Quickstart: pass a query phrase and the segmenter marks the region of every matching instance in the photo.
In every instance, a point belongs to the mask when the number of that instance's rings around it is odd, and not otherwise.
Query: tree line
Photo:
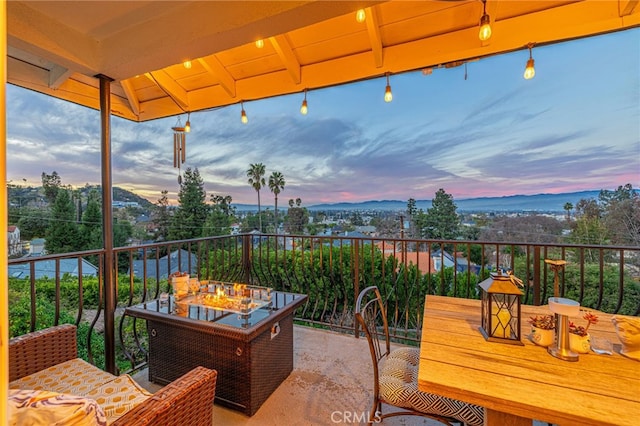
[[[222,235],[228,235],[232,224],[239,221],[236,210],[232,205],[232,195],[211,193],[208,202],[203,180],[197,168],[187,168],[181,181],[178,196],[178,204],[175,209],[170,206],[167,196],[168,192],[164,190],[161,197],[156,203],[156,208],[153,217],[157,228],[156,241],[179,240]],[[265,180],[266,168],[263,163],[252,163],[246,171],[247,183],[257,192],[258,206],[258,215],[250,213],[245,216],[240,227],[241,232],[253,231],[278,233],[281,222],[278,206],[279,196],[287,183],[282,173],[274,170]],[[302,232],[309,216],[307,209],[301,206],[302,199],[289,200],[289,208],[283,222],[286,231],[291,233]],[[274,211],[262,212],[260,191],[267,186],[274,196],[275,206]]]
[[[90,189],[86,194],[82,191],[63,184],[62,177],[54,170],[51,174],[43,172],[41,176],[45,205],[35,208],[24,206],[9,209],[9,223],[15,223],[21,230],[22,239],[45,238],[45,251],[50,254],[98,249],[103,247],[101,194],[95,189]],[[133,234],[133,227],[130,221],[123,217],[114,217],[113,236],[115,246],[125,245],[127,241]]]
[[[464,215],[458,214],[454,198],[443,189],[439,189],[432,200],[432,207],[425,211],[416,208],[416,199],[409,198],[405,213],[376,216],[370,224],[376,226],[379,237],[402,237],[416,239],[454,239],[535,243],[567,243],[602,245],[640,245],[640,198],[630,183],[613,190],[601,190],[597,199],[582,199],[574,207],[570,202],[564,205],[565,221],[541,215],[526,215],[493,217],[489,214],[474,215],[472,224],[462,222]],[[168,241],[230,234],[232,224],[239,224],[241,232],[259,231],[265,233],[277,233],[281,227],[289,234],[318,234],[323,227],[316,223],[309,223],[310,212],[303,206],[301,198],[289,199],[287,212],[283,217],[280,212],[280,197],[286,185],[285,176],[274,170],[267,179],[265,165],[261,163],[250,164],[246,172],[247,182],[256,192],[258,200],[258,214],[249,213],[240,218],[232,204],[232,195],[211,193],[208,202],[204,182],[197,169],[186,169],[181,184],[176,208],[169,204],[168,191],[164,190],[154,206],[151,218],[156,230],[149,230],[132,226],[131,209],[114,211],[114,246],[124,246],[129,238],[150,239],[157,241]],[[51,174],[42,173],[42,192],[48,205],[39,208],[15,207],[9,209],[10,222],[18,225],[24,238],[45,237],[47,253],[59,253],[103,248],[101,194],[96,189],[82,190],[63,185],[61,178],[55,171]],[[267,186],[274,197],[275,209],[262,211],[261,191]],[[350,216],[352,226],[365,224],[357,211]],[[322,212],[313,212],[317,223],[321,220]]]
[[[533,243],[559,243],[564,242],[589,245],[621,245],[640,246],[640,195],[629,183],[614,190],[601,190],[597,199],[581,199],[574,208],[573,203],[565,203],[564,208],[566,213],[564,223],[552,217],[537,215],[492,218],[485,214],[474,216],[475,226],[463,226],[452,195],[446,193],[445,189],[439,189],[432,201],[432,207],[425,211],[416,208],[416,199],[410,198],[407,203],[407,214],[410,226],[408,233],[410,238],[451,240],[455,239]],[[571,231],[568,235],[562,235],[565,230]]]

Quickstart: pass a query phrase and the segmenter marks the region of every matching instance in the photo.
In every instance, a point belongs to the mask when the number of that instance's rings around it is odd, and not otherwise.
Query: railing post
[[[251,258],[250,254],[251,252],[252,238],[252,234],[244,234],[242,237],[242,263],[244,278],[244,283],[251,283]]]
[[[540,246],[536,245],[533,251],[533,277],[532,281],[533,289],[533,304],[538,307],[541,303],[541,284],[540,286],[541,273],[540,268],[541,264],[540,259]]]
[[[360,276],[359,272],[360,268],[360,255],[359,257],[360,250],[359,243],[363,240],[357,239],[352,239],[352,247],[354,247],[353,254],[353,259],[352,263],[353,269],[352,278],[353,276],[354,300],[354,308],[360,291],[359,286]],[[360,337],[359,336],[359,329],[358,322],[354,320],[354,333],[356,338]]]

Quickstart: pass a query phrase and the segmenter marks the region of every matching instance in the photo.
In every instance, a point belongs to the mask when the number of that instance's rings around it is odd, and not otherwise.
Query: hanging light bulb
[[[356,13],[356,21],[359,23],[363,23],[366,19],[366,14],[364,9],[358,9]]]
[[[534,60],[532,57],[532,48],[533,44],[530,43],[528,46],[530,55],[529,59],[528,59],[524,73],[524,78],[527,79],[532,79],[535,75]]]
[[[483,0],[483,14],[480,21],[479,39],[482,41],[486,41],[490,38],[492,34],[492,30],[490,24],[490,18],[486,11],[486,0]]]
[[[186,121],[184,129],[185,132],[188,133],[191,131],[190,120],[190,113],[189,111],[188,116],[187,121]]]
[[[187,60],[183,62],[183,65],[185,69],[191,69],[192,65],[192,62],[189,60]]]
[[[386,74],[387,84],[385,90],[384,98],[385,102],[389,103],[390,102],[392,101],[393,97],[389,81],[389,73]]]
[[[243,106],[243,102],[241,100],[241,121],[243,124],[247,124],[248,123],[248,119],[245,111]]]
[[[307,89],[305,89],[304,95],[304,99],[301,106],[300,111],[302,115],[307,115],[308,111],[308,106],[306,97],[307,95]]]
[[[256,40],[255,44],[258,49],[260,49],[264,47],[264,41],[263,39],[260,39]]]

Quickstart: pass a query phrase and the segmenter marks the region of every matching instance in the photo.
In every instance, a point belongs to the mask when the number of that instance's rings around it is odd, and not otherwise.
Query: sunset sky
[[[240,105],[191,114],[192,132],[187,135],[187,159],[184,167],[199,168],[208,194],[232,195],[234,203],[257,204],[256,192],[247,184],[246,172],[251,162],[265,164],[268,175],[279,170],[287,180],[279,202],[285,205],[289,198],[301,198],[304,206],[323,203],[381,200],[431,199],[440,187],[458,199],[479,197],[611,189],[627,183],[640,188],[640,28],[617,33],[533,49],[537,75],[531,80],[522,79],[528,52],[524,50],[469,63],[466,68],[436,69],[428,76],[419,71],[391,76],[392,103],[382,101],[386,82],[383,78],[308,92],[309,115],[299,114],[303,93],[244,103],[250,123],[240,123]],[[13,183],[41,186],[40,174],[57,171],[65,185],[100,184],[100,117],[97,111],[8,85],[7,94],[7,179]],[[174,201],[179,188],[173,162],[172,133],[177,117],[139,123],[112,117],[113,183],[156,202],[164,188]],[[261,191],[262,205],[273,205],[273,195],[266,188]]]

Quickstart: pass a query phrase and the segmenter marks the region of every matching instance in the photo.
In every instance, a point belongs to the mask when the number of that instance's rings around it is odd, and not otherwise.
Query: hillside
[[[44,201],[44,192],[41,187],[30,187],[8,186],[8,200],[12,206],[41,205]],[[117,187],[113,187],[113,201],[136,202],[144,209],[149,209],[154,206],[150,201],[130,191]],[[79,190],[85,200],[88,195],[92,190],[101,191],[100,185],[86,185],[75,189]]]

